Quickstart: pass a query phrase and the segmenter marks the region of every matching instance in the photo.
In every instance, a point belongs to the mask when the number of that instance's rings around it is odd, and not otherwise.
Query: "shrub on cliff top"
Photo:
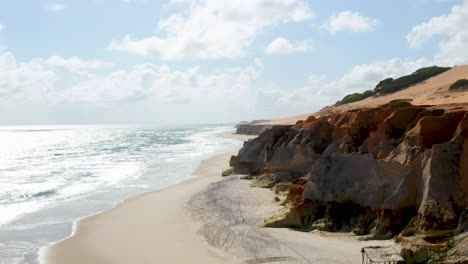
[[[375,93],[382,93],[384,94],[396,92],[403,89],[415,84],[419,83],[444,72],[451,68],[432,66],[434,67],[429,67],[420,69],[413,73],[409,75],[401,77],[395,80],[390,81],[385,83],[380,86],[377,86],[374,90]]]
[[[362,94],[358,93],[351,94],[344,97],[340,102],[340,104],[344,104],[361,100],[365,99],[373,95],[373,91],[372,90],[368,90]]]
[[[449,88],[449,90],[453,90],[464,89],[468,88],[468,80],[466,79],[461,79],[452,84]]]
[[[342,100],[337,103],[338,105],[343,104],[349,103],[362,100],[371,96],[385,94],[393,93],[399,91],[408,87],[426,80],[432,77],[442,73],[450,69],[450,67],[443,67],[431,66],[433,67],[422,68],[411,74],[398,78],[399,79],[388,78],[379,82],[373,90],[369,90],[363,93],[364,94],[356,93],[345,96]]]
[[[412,99],[396,99],[391,101],[387,104],[389,107],[393,107],[397,108],[398,107],[409,106],[413,105],[411,103]]]

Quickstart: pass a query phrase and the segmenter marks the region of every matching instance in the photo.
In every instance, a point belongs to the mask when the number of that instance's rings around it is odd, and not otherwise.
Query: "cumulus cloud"
[[[309,20],[314,18],[315,16],[314,11],[305,3],[307,2],[298,2],[298,5],[289,12],[289,15],[292,20],[296,22],[300,22]]]
[[[261,81],[263,62],[258,58],[253,59],[251,66],[239,68],[224,68],[204,73],[200,67],[194,67],[184,70],[175,70],[167,65],[156,65],[152,63],[138,64],[127,70],[113,70],[95,75],[82,75],[81,71],[113,68],[113,63],[97,60],[85,60],[77,57],[67,58],[56,56],[45,59],[36,59],[26,62],[18,62],[12,53],[6,52],[0,55],[0,104],[4,107],[8,105],[18,106],[22,104],[63,105],[90,104],[108,109],[112,106],[131,103],[137,108],[146,105],[156,108],[161,114],[170,111],[183,112],[192,116],[204,113],[208,118],[218,116],[218,121],[228,118],[232,120],[248,117],[268,117],[273,118],[313,112],[342,98],[347,94],[373,89],[380,80],[390,77],[397,77],[408,74],[422,67],[430,66],[433,62],[425,59],[407,61],[396,58],[389,60],[355,66],[340,78],[335,80],[328,80],[323,76],[311,75],[309,79],[303,86],[292,89],[281,89],[274,87],[257,86],[257,82]],[[185,116],[181,115],[179,122],[187,121]]]
[[[156,65],[149,63],[144,64],[136,65],[129,71],[116,71],[104,76],[100,76],[79,82],[63,90],[59,97],[61,102],[86,102],[103,103],[107,102],[137,100],[150,101],[161,105],[182,104],[186,105],[191,104],[200,106],[218,103],[222,101],[228,105],[238,101],[241,105],[242,100],[250,90],[250,84],[258,77],[258,73],[254,68],[250,67],[243,69],[227,69],[211,74],[201,74],[198,67],[191,68],[186,71],[173,71],[168,65]]]
[[[348,10],[347,11],[343,11],[337,14],[332,15],[327,22],[322,26],[331,34],[335,34],[341,32],[365,32],[373,30],[378,23],[378,20],[367,17],[361,15],[357,12],[352,11]]]
[[[216,114],[236,115],[242,112],[251,112],[256,89],[254,84],[261,76],[261,63],[259,59],[255,60],[254,65],[241,68],[227,68],[208,73],[202,73],[199,67],[193,67],[183,71],[177,71],[166,65],[157,65],[150,63],[138,64],[127,70],[116,70],[98,75],[84,76],[76,73],[73,69],[107,66],[106,63],[87,62],[79,58],[67,59],[55,57],[47,59],[35,59],[25,63],[18,62],[12,53],[8,52],[0,55],[0,101],[2,106],[32,104],[61,105],[85,103],[101,107],[119,103],[140,102],[142,106],[146,103],[164,110],[176,105],[186,105],[179,109],[192,109],[211,111],[218,109]],[[231,113],[235,108],[237,113]]]
[[[62,67],[66,68],[71,71],[79,71],[88,69],[92,70],[113,67],[115,64],[100,60],[84,60],[77,57],[64,58],[59,56],[53,56],[49,58],[44,62],[49,66]]]
[[[52,71],[47,69],[39,62],[34,60],[26,63],[18,63],[14,55],[6,51],[6,53],[0,55],[0,100],[6,102],[19,102],[24,103],[47,102],[47,94],[54,89],[54,83],[59,77]]]
[[[11,52],[0,55],[0,101],[3,106],[10,104],[18,105],[35,103],[36,104],[58,105],[86,103],[102,107],[114,104],[137,102],[141,105],[147,103],[164,111],[173,106],[180,110],[195,109],[209,113],[216,109],[214,115],[237,116],[241,118],[248,116],[278,117],[312,112],[337,101],[347,94],[372,89],[380,80],[390,77],[397,77],[408,74],[422,67],[431,65],[430,61],[423,59],[415,61],[406,61],[395,58],[390,60],[355,66],[338,80],[328,80],[323,76],[312,75],[304,86],[293,89],[281,89],[273,87],[258,87],[257,83],[261,78],[263,63],[258,57],[252,61],[252,65],[240,68],[225,68],[206,73],[196,66],[183,71],[173,70],[169,65],[157,65],[150,63],[138,64],[127,70],[115,70],[97,75],[83,75],[77,72],[113,66],[110,63],[98,60],[88,61],[78,58],[63,58],[56,56],[45,59],[35,59],[28,62],[18,62]],[[223,102],[221,109],[218,102]]]
[[[340,79],[332,82],[320,87],[319,94],[331,96],[334,100],[340,99],[345,95],[356,92],[363,92],[370,89],[373,89],[378,82],[389,77],[395,78],[409,74],[423,67],[431,66],[433,63],[426,59],[420,59],[415,61],[407,60],[402,60],[398,58],[394,58],[392,59],[368,64],[356,65]]]
[[[437,64],[446,65],[464,64],[468,63],[468,31],[466,30],[468,27],[468,0],[466,0],[463,4],[454,6],[449,14],[431,18],[429,21],[417,25],[408,33],[406,37],[411,48],[416,48],[421,47],[421,45],[437,36],[441,36],[445,38],[440,42],[438,52],[434,55],[434,60]]]
[[[264,53],[272,55],[277,54],[286,54],[296,52],[305,52],[311,50],[311,45],[310,43],[306,41],[302,41],[296,42],[293,43],[286,39],[282,37],[278,37],[271,42],[270,42],[268,46],[266,48]]]
[[[136,40],[129,35],[120,40],[114,40],[109,44],[108,49],[127,52],[144,56],[152,56],[167,60],[229,58],[243,56],[257,35],[267,28],[277,24],[303,21],[313,18],[313,13],[304,0],[276,0],[272,1],[260,0],[248,0],[230,1],[214,0],[182,1],[178,0],[171,3],[180,4],[187,6],[187,11],[173,14],[167,18],[159,21],[156,35]]]
[[[351,93],[360,92],[375,88],[376,84],[380,81],[389,77],[394,78],[409,74],[420,68],[430,66],[431,62],[425,59],[413,61],[407,61],[396,58],[392,59],[368,64],[357,65],[337,80],[326,80],[325,76],[321,76],[311,75],[307,83],[302,87],[296,89],[290,90],[271,88],[260,89],[257,96],[257,106],[266,113],[281,113],[284,117],[289,116],[317,111],[326,106],[332,104],[341,99],[346,95]]]
[[[58,12],[63,10],[65,9],[65,5],[54,2],[49,2],[46,6],[47,9],[54,12]]]

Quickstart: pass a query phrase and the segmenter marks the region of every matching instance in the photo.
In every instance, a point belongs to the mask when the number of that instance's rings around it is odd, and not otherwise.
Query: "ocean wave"
[[[129,187],[133,189],[165,186],[176,183],[186,177],[195,164],[208,155],[227,149],[234,149],[239,147],[227,139],[216,138],[212,135],[225,131],[230,128],[223,126],[179,126],[175,127],[91,126],[69,126],[63,127],[17,129],[19,128],[1,129],[0,146],[0,176],[0,227],[24,215],[61,202],[61,203],[95,193],[98,190]],[[22,144],[11,144],[18,141]]]
[[[36,198],[49,197],[55,194],[56,194],[56,190],[54,189],[51,190],[43,191],[36,193],[31,196],[32,198]]]

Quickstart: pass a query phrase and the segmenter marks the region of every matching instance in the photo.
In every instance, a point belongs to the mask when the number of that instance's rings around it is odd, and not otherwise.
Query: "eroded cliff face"
[[[252,135],[259,135],[272,127],[271,125],[251,124],[241,124],[236,126],[236,132],[237,134]]]
[[[290,181],[301,178],[291,189],[286,202],[290,204],[266,222],[266,226],[283,226],[303,228],[313,227],[331,231],[352,231],[360,235],[368,234],[377,238],[388,238],[399,234],[408,235],[426,232],[430,230],[456,229],[461,214],[468,205],[468,115],[466,105],[438,106],[415,106],[403,101],[396,101],[380,107],[355,110],[316,118],[311,117],[292,126],[273,127],[255,139],[245,143],[238,155],[231,158],[231,165],[237,173],[261,174],[266,167],[272,172],[272,182]]]

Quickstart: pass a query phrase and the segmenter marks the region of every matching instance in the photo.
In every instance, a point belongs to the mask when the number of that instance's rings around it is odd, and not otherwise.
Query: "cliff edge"
[[[393,94],[385,95],[374,101],[370,98],[350,104],[337,105],[324,109],[316,116],[311,115],[292,124],[275,125],[244,145],[237,155],[231,158],[230,163],[236,173],[258,175],[255,186],[272,187],[278,192],[285,191],[286,197],[282,202],[284,206],[278,213],[265,221],[265,227],[291,227],[306,230],[314,229],[352,232],[366,239],[385,239],[397,237],[406,250],[402,254],[415,263],[424,262],[431,257],[447,258],[448,263],[465,263],[468,259],[465,248],[468,244],[466,237],[466,217],[468,205],[468,99],[466,90],[457,91],[455,95],[449,89],[450,84],[462,76],[468,75],[468,66],[460,66],[447,71],[426,81]],[[401,96],[407,97],[419,89],[428,89],[432,91],[432,98],[439,98],[435,105],[422,104],[414,106],[414,102],[427,103],[428,94],[388,101]],[[448,103],[446,93],[457,99]],[[450,247],[449,241],[456,241],[456,245]],[[359,107],[366,103],[369,107]]]
[[[284,182],[292,183],[283,209],[264,223],[268,227],[290,227],[306,229],[315,228],[328,231],[349,231],[375,239],[388,239],[399,235],[404,237],[423,236],[449,230],[453,236],[463,212],[468,206],[468,104],[457,104],[434,106],[413,106],[407,101],[394,101],[380,107],[353,110],[316,118],[312,116],[292,126],[276,126],[250,141],[245,143],[238,155],[231,158],[230,164],[236,173],[261,175],[269,188]]]

